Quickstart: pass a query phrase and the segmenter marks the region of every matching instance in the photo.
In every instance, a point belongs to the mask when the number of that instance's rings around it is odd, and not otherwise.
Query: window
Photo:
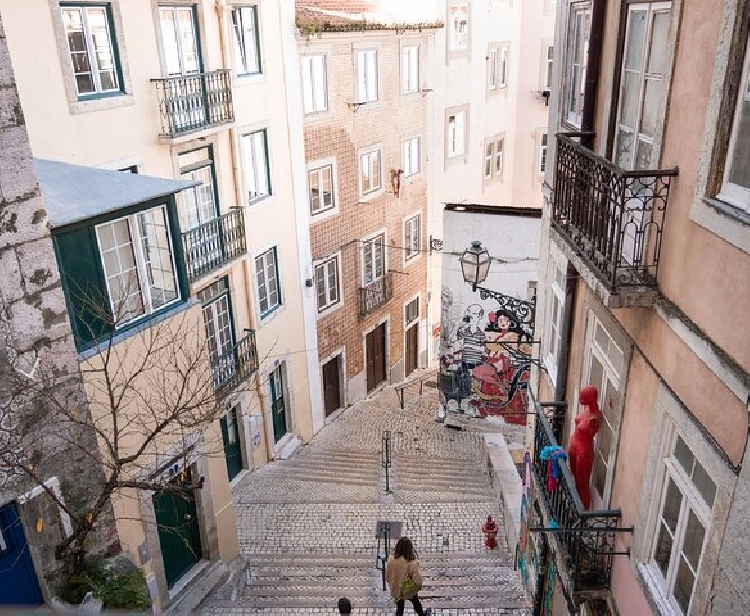
[[[121,92],[120,78],[117,64],[118,60],[112,31],[110,9],[109,5],[98,6],[90,5],[70,5],[62,4],[63,21],[78,95],[82,97],[106,93]]]
[[[668,34],[670,23],[670,4],[663,2],[628,5],[624,56],[621,79],[614,156],[616,164],[626,169],[649,169],[654,140],[663,120],[662,99],[665,76],[668,66]]]
[[[449,51],[465,51],[468,49],[469,35],[468,4],[459,4],[448,6],[448,31]]]
[[[363,282],[365,286],[383,277],[385,270],[385,237],[383,233],[382,234],[363,242],[362,252],[363,268]]]
[[[402,90],[403,94],[415,93],[419,91],[419,46],[408,46],[402,48]]]
[[[750,37],[746,47],[744,68],[729,146],[728,155],[725,166],[725,173],[724,182],[719,196],[728,202],[750,213]]]
[[[619,388],[620,378],[623,373],[625,359],[622,351],[593,313],[589,313],[584,378],[581,385],[589,384],[595,386],[599,393],[599,404],[603,420],[595,441],[595,452],[592,476],[594,495],[595,504],[605,509],[608,505],[616,452],[619,423],[620,403]]]
[[[419,297],[416,297],[405,306],[405,326],[409,327],[408,326],[419,318]]]
[[[538,171],[539,175],[543,176],[546,170],[547,163],[548,147],[548,134],[543,132],[540,136],[539,149],[539,166]]]
[[[404,224],[404,251],[406,261],[410,260],[415,257],[419,256],[421,248],[421,215],[418,214],[407,219]]]
[[[111,309],[117,328],[143,315],[152,313],[179,298],[179,292],[166,206],[159,206],[143,212],[98,225],[96,231]]]
[[[378,98],[378,77],[377,54],[377,50],[365,50],[357,52],[357,103],[376,102]]]
[[[267,134],[265,129],[241,136],[241,145],[245,169],[245,181],[249,204],[271,195],[271,189],[268,159]]]
[[[382,184],[381,175],[380,150],[376,149],[360,154],[360,177],[361,193],[363,196],[374,192],[380,189]]]
[[[498,56],[498,51],[495,47],[489,50],[488,61],[488,86],[490,90],[495,90],[497,87],[497,78]]]
[[[239,76],[261,73],[259,36],[256,5],[233,8],[231,14],[236,69]]]
[[[496,137],[491,138],[485,142],[484,171],[484,176],[485,180],[490,180],[494,178],[499,178],[503,175],[504,159],[504,137]]]
[[[682,438],[678,436],[671,456],[665,459],[666,472],[652,554],[651,567],[662,591],[676,610],[682,614],[688,615],[710,522],[711,511],[716,494],[716,485]]]
[[[322,167],[310,170],[308,173],[309,195],[310,209],[312,216],[335,207],[333,187],[333,169],[332,165],[326,165]]]
[[[421,168],[421,137],[415,136],[403,142],[403,166],[404,176],[407,177],[414,175],[420,172]]]
[[[302,56],[302,71],[304,106],[304,110],[306,114],[328,110],[327,73],[326,57],[323,55]]]
[[[272,248],[255,258],[256,279],[257,283],[259,306],[262,319],[266,317],[281,305],[280,285],[278,276],[277,255],[276,248]]]
[[[542,90],[551,90],[553,79],[553,65],[554,47],[550,44],[544,45],[544,51],[542,73],[543,77],[542,82]]]
[[[487,57],[488,67],[488,90],[493,91],[506,87],[507,83],[508,69],[508,55],[509,47],[507,43],[495,44],[489,48]]]
[[[199,48],[194,8],[190,6],[160,6],[159,11],[166,76],[186,75],[197,73],[201,71]]]
[[[554,381],[556,377],[559,354],[562,348],[562,337],[563,315],[565,302],[566,282],[566,261],[556,249],[552,248],[550,254],[547,282],[548,293],[547,298],[547,311],[544,330],[544,361],[550,377]]]
[[[331,307],[340,301],[339,281],[339,266],[337,257],[332,257],[315,266],[315,278],[317,293],[318,312],[321,312]]]
[[[204,147],[184,153],[178,155],[178,163],[180,170],[180,177],[186,180],[200,181],[201,185],[181,191],[176,195],[188,229],[192,229],[217,217],[218,213],[214,175],[214,166],[211,147]]]
[[[563,120],[574,127],[580,127],[582,115],[585,84],[585,76],[588,52],[591,18],[591,6],[590,2],[571,4],[568,21],[566,59],[564,82],[565,86]]]
[[[466,147],[466,111],[461,111],[449,115],[447,125],[447,152],[449,158],[464,155]]]
[[[220,365],[230,354],[234,346],[234,330],[231,318],[230,297],[228,279],[224,277],[197,293],[197,297],[201,301],[206,335],[209,348],[210,363],[214,366]]]
[[[498,75],[497,79],[498,87],[502,88],[506,87],[508,78],[508,62],[509,48],[507,44],[499,47],[499,52]]]

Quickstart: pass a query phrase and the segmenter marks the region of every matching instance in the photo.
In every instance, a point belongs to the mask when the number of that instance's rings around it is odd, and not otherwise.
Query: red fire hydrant
[[[496,539],[499,529],[497,524],[494,520],[492,516],[490,515],[487,520],[482,526],[482,531],[486,537],[485,544],[489,549],[493,549],[498,546]]]

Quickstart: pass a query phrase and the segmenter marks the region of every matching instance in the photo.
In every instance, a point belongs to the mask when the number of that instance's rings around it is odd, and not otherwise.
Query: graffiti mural
[[[526,423],[528,381],[530,376],[531,335],[514,314],[493,303],[492,299],[473,302],[461,307],[455,305],[451,289],[443,288],[441,298],[440,359],[440,382],[443,401],[447,411],[457,412],[476,417],[501,416],[506,422],[522,425]]]

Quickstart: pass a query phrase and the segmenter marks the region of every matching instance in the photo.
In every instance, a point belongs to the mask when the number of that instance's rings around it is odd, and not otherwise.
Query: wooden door
[[[0,605],[7,606],[37,606],[43,604],[43,599],[27,542],[21,522],[16,501],[0,507]]]
[[[405,375],[407,376],[418,368],[418,325],[416,323],[406,330],[405,364]]]
[[[272,413],[273,419],[274,442],[278,442],[287,432],[286,410],[285,406],[282,365],[279,365],[269,376],[269,380],[271,392]]]
[[[367,392],[371,391],[380,384],[386,380],[386,325],[384,322],[367,335],[366,342],[366,350],[367,388]]]
[[[324,364],[322,369],[323,375],[324,404],[326,417],[330,415],[341,407],[340,382],[340,365],[341,356],[337,356]]]

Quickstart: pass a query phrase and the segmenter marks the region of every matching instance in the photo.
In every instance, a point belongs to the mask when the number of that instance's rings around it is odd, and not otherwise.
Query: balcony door
[[[669,66],[669,32],[671,16],[669,2],[628,4],[626,19],[626,29],[615,139],[614,162],[626,170],[641,170],[654,168],[655,139],[661,133],[665,111],[663,98],[666,76]],[[633,182],[627,186],[621,223],[621,256],[624,261],[635,268],[645,265],[647,231],[650,215],[647,206],[657,189],[657,178],[644,178]]]
[[[202,309],[206,336],[215,385],[217,388],[229,380],[235,375],[237,368],[236,356],[233,352],[235,344],[234,328],[232,322],[231,303],[227,277],[225,277],[201,290],[197,294],[202,303]]]

